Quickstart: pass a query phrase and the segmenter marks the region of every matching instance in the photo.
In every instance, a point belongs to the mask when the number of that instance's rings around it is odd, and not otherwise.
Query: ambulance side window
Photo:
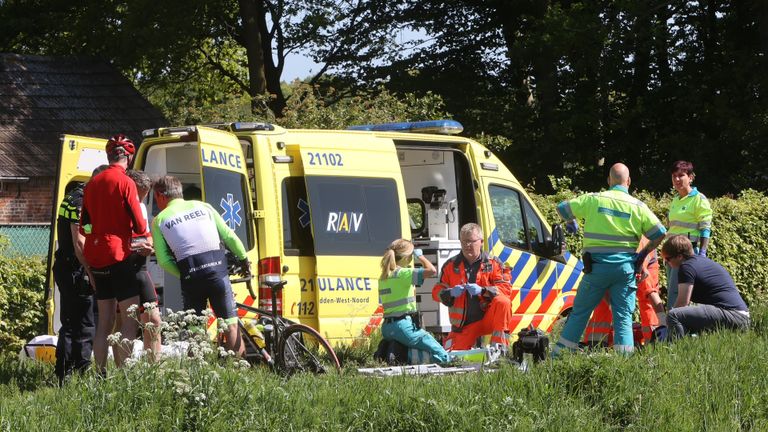
[[[303,177],[286,177],[282,183],[282,209],[284,248],[285,255],[296,256],[310,256],[314,255],[314,247],[311,230],[309,208],[308,204],[306,186]]]
[[[505,245],[524,249],[528,249],[528,245],[526,235],[520,194],[516,191],[512,189],[495,185],[490,185],[489,189],[492,211],[500,241]]]
[[[311,211],[316,255],[379,256],[393,240],[402,236],[401,207],[395,179],[390,178],[382,178],[319,176],[305,176]]]
[[[533,209],[531,205],[527,200],[523,199],[523,203],[529,236],[532,245],[544,243],[544,238],[545,232],[541,221]]]

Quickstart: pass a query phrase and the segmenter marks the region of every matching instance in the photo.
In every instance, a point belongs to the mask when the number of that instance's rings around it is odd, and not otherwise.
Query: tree
[[[254,111],[264,111],[264,101],[278,118],[287,104],[280,81],[286,56],[300,50],[312,50],[314,60],[325,65],[310,81],[314,84],[331,67],[344,59],[362,61],[385,57],[393,38],[388,31],[390,10],[398,7],[398,2],[360,2],[259,0],[108,0],[101,2],[74,0],[56,2],[41,0],[7,0],[0,4],[0,19],[4,24],[0,33],[0,46],[5,51],[36,54],[61,55],[85,54],[103,57],[130,77],[143,92],[151,97],[161,91],[159,99],[169,102],[174,100],[210,103],[243,93],[252,97]]]

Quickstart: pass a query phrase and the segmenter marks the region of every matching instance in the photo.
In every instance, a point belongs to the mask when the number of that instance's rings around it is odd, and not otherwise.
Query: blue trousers
[[[554,351],[555,354],[563,349],[576,350],[591,314],[607,292],[610,292],[610,299],[614,330],[614,349],[619,352],[624,352],[628,353],[634,351],[634,342],[632,328],[632,318],[635,306],[637,287],[632,263],[616,264],[608,264],[594,263],[592,272],[584,275],[575,298],[572,311],[568,318]]]
[[[436,339],[428,332],[422,329],[417,328],[409,315],[405,318],[391,322],[385,322],[382,326],[382,334],[384,339],[398,341],[409,348],[408,355],[410,364],[433,363],[445,363],[450,360],[450,356]]]

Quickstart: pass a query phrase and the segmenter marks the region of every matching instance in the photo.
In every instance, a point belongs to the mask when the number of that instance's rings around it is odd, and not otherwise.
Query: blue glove
[[[667,340],[668,333],[667,328],[666,326],[660,326],[655,329],[654,329],[653,333],[656,341],[659,342],[663,342]]]
[[[705,248],[701,248],[698,254],[700,256],[708,257],[707,256],[707,249]]]
[[[460,285],[457,285],[450,289],[450,291],[451,297],[455,297],[453,298],[460,296],[463,291],[464,291],[465,287]]]
[[[423,256],[423,251],[420,249],[414,249],[412,253],[412,254],[415,259],[417,259],[422,256]]]
[[[575,234],[578,233],[579,227],[579,226],[578,222],[574,219],[573,220],[567,221],[565,225],[565,229],[567,233],[571,234]]]
[[[465,285],[466,290],[469,296],[478,296],[482,291],[482,287],[475,283],[471,283]]]

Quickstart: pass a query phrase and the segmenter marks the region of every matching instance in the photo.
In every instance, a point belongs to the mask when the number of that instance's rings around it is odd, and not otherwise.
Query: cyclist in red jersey
[[[89,181],[84,189],[83,206],[80,226],[85,236],[84,255],[94,275],[99,316],[94,341],[94,357],[101,373],[105,373],[108,349],[107,338],[114,325],[116,306],[125,312],[132,305],[139,305],[139,291],[130,261],[132,233],[142,234],[146,232],[147,225],[142,213],[135,183],[125,174],[136,150],[133,142],[122,134],[118,134],[109,139],[105,148],[110,167]],[[129,319],[123,319],[120,330],[123,337],[129,340],[135,339],[137,331],[137,321]],[[131,347],[121,345],[114,348],[115,365],[120,366],[130,354]]]

